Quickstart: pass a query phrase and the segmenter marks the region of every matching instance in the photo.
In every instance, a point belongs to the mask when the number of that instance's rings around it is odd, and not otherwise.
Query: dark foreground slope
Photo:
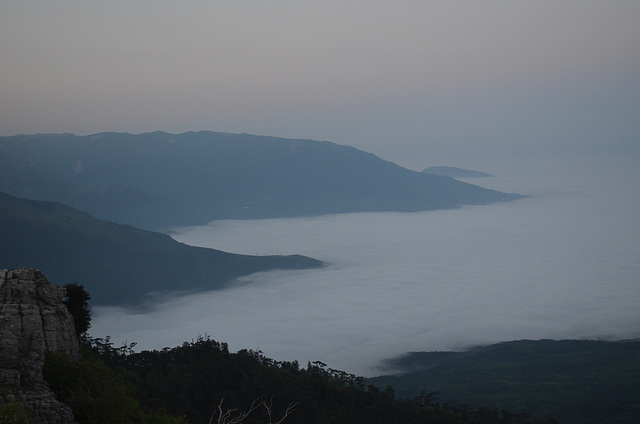
[[[94,304],[115,304],[138,303],[149,291],[159,293],[219,288],[234,278],[269,269],[301,269],[321,266],[322,262],[303,256],[252,256],[233,254],[216,250],[189,246],[175,241],[167,235],[138,229],[130,226],[95,219],[84,213],[58,203],[23,200],[0,192],[0,268],[16,269],[24,266],[40,268],[51,280],[67,283],[75,280],[84,285],[92,295]]]
[[[460,402],[518,411],[525,411],[544,416],[552,416],[561,423],[593,424],[598,423],[640,423],[640,341],[607,342],[601,341],[567,340],[560,341],[546,340],[535,341],[523,340],[481,347],[462,352],[424,352],[412,353],[390,361],[389,365],[401,370],[402,374],[369,379],[368,383],[383,387],[390,385],[394,387],[398,397],[411,398],[422,392],[437,392],[440,399],[454,398]]]
[[[79,423],[111,423],[144,422],[173,423],[241,422],[248,424],[280,423],[291,424],[333,424],[352,423],[381,424],[548,424],[556,421],[523,414],[517,414],[490,408],[475,408],[454,403],[435,405],[423,397],[403,401],[395,399],[392,388],[380,390],[373,386],[365,387],[363,378],[338,370],[334,370],[319,361],[301,368],[297,362],[281,362],[266,357],[259,351],[242,350],[236,353],[229,352],[228,345],[206,338],[174,348],[157,351],[129,352],[126,347],[115,349],[106,340],[93,340],[93,349],[76,365],[59,355],[49,355],[44,374],[54,393],[71,406]],[[251,411],[252,405],[256,408],[244,419],[237,418],[244,412]],[[104,418],[104,410],[111,411],[109,419]],[[151,416],[154,420],[143,421],[141,416]]]
[[[412,211],[453,208],[463,205],[484,204],[515,199],[518,195],[506,194],[457,181],[451,178],[411,171],[354,148],[327,142],[208,132],[191,132],[177,135],[155,132],[136,135],[117,133],[103,133],[90,136],[76,136],[71,134],[27,135],[0,138],[0,190],[19,197],[60,202],[87,212],[94,216],[147,229],[164,229],[172,225],[202,224],[215,219],[234,218],[238,219],[284,217],[367,211]]]

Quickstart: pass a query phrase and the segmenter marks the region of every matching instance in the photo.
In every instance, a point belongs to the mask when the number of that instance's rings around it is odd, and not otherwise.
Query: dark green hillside
[[[330,368],[318,361],[301,368],[297,362],[280,362],[266,357],[259,351],[242,350],[236,353],[229,352],[227,345],[207,338],[202,338],[175,348],[134,353],[126,347],[114,348],[108,340],[92,340],[93,349],[77,365],[60,355],[48,355],[44,376],[57,397],[71,406],[79,423],[124,423],[133,422],[166,423],[231,423],[231,419],[255,405],[256,409],[242,422],[246,424],[261,424],[282,422],[290,424],[407,424],[420,423],[443,424],[541,424],[555,421],[488,408],[475,408],[453,402],[438,406],[425,397],[405,401],[396,399],[391,388],[380,390],[373,386],[365,386],[363,378]],[[225,412],[231,410],[230,420],[219,421],[218,405]],[[112,409],[114,413],[106,415],[100,411]]]
[[[209,132],[191,132],[177,135],[155,132],[136,135],[117,133],[103,133],[90,136],[76,136],[71,134],[27,135],[0,138],[0,190],[19,197],[60,202],[85,211],[96,217],[148,229],[163,229],[173,225],[201,224],[215,219],[234,218],[239,219],[285,217],[368,211],[413,211],[451,208],[472,204],[484,204],[515,199],[521,196],[502,193],[457,181],[451,178],[414,172],[357,149],[328,142]]]
[[[533,341],[524,340],[497,344],[473,349],[463,352],[427,352],[411,353],[388,362],[390,366],[402,370],[402,374],[369,379],[368,383],[383,387],[390,384],[395,388],[397,396],[410,398],[422,392],[437,392],[441,399],[453,398],[472,405],[483,405],[516,411],[526,411],[543,416],[551,416],[563,423],[640,423],[640,341],[614,342],[570,340],[558,341],[549,340]]]
[[[52,280],[68,283],[75,280],[85,285],[92,295],[94,304],[113,304],[138,303],[149,292],[165,292],[220,288],[234,278],[256,272],[279,268],[284,269],[298,269],[322,266],[320,261],[298,255],[290,256],[252,256],[232,254],[216,250],[189,246],[175,241],[167,235],[138,229],[130,226],[95,219],[84,213],[58,203],[22,200],[0,192],[0,268],[14,269],[26,266],[39,268]]]

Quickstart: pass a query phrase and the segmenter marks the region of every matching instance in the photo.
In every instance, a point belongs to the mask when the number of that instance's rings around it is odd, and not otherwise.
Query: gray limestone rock
[[[24,268],[15,270],[0,270],[0,405],[18,401],[30,411],[37,423],[63,424],[74,423],[73,415],[69,407],[57,401],[49,389],[43,378],[42,370],[46,352],[63,351],[74,359],[78,357],[79,347],[72,318],[62,300],[66,294],[65,288],[49,282],[44,274],[37,269]]]

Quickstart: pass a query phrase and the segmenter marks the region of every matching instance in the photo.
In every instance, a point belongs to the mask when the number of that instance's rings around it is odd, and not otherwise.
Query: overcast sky
[[[525,154],[612,150],[619,152],[640,151],[640,3],[636,1],[543,0],[529,1],[282,1],[217,1],[113,0],[106,2],[70,1],[3,0],[0,5],[0,135],[43,132],[68,132],[86,134],[104,131],[131,132],[209,130],[325,140],[352,145],[406,166],[435,165],[430,160],[468,155]]]

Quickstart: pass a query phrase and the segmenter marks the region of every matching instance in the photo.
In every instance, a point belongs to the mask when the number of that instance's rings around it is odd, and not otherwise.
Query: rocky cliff
[[[36,422],[41,423],[62,424],[73,423],[73,414],[67,406],[57,401],[44,381],[42,371],[46,352],[63,351],[73,357],[77,357],[79,349],[72,318],[62,300],[66,294],[65,288],[49,282],[44,274],[36,269],[23,268],[15,270],[0,270],[0,406],[17,402],[28,409]]]

